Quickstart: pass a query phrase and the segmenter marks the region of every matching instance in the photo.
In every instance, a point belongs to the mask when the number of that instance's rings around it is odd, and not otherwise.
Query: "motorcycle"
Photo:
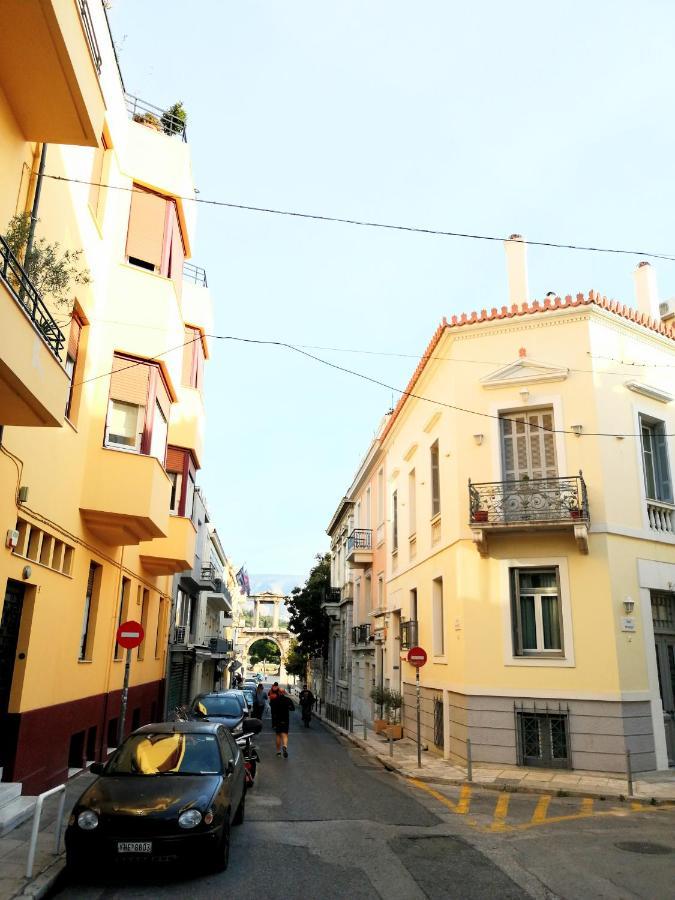
[[[242,751],[244,763],[245,786],[247,790],[254,786],[257,769],[257,765],[260,760],[256,747],[253,741],[254,734],[250,732],[237,737],[235,741]]]

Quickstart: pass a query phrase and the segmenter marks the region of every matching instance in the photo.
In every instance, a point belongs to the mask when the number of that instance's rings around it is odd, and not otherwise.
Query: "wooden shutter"
[[[557,477],[557,469],[555,453],[555,443],[553,430],[553,410],[542,410],[528,414],[528,433],[531,462],[530,471],[530,477],[534,479],[553,478]]]
[[[163,256],[167,209],[167,202],[164,197],[135,185],[132,195],[126,251],[128,257],[133,257],[152,264],[157,270],[161,270]]]
[[[111,377],[110,398],[136,404],[145,408],[147,403],[149,388],[150,365],[133,359],[115,355],[113,361],[113,371]]]
[[[68,339],[67,353],[73,360],[77,360],[78,349],[82,325],[76,314],[73,314],[71,321]]]
[[[553,428],[553,411],[547,409],[535,412],[506,414],[500,419],[501,429],[503,477],[504,481],[520,481],[526,475],[530,480],[557,477],[557,469]]]
[[[184,472],[186,465],[186,457],[189,453],[185,450],[169,446],[167,450],[166,465],[166,470],[171,472],[182,473]]]

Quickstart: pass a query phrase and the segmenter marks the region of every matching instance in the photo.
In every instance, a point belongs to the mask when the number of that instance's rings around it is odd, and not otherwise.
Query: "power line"
[[[204,205],[279,216],[373,228],[446,237],[495,242],[502,242],[509,239],[501,236],[478,234],[429,228],[318,214],[268,207],[263,207],[209,199],[176,195],[171,195],[172,199],[179,199],[186,202],[192,202]],[[648,251],[593,246],[545,241],[528,240],[523,242],[534,246],[590,252],[630,255],[675,262],[675,256]],[[48,174],[43,176],[55,181],[86,185],[135,193],[147,193],[137,188]]]

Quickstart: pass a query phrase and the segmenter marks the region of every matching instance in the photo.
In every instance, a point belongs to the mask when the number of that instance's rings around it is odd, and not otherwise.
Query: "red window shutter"
[[[126,253],[128,257],[136,258],[152,264],[157,269],[161,269],[163,258],[164,239],[166,230],[167,202],[165,198],[134,184],[132,195]]]
[[[73,315],[70,326],[68,341],[67,353],[73,360],[77,360],[78,349],[82,326],[82,324],[76,313]]]
[[[145,407],[147,403],[149,388],[150,364],[136,359],[115,354],[113,360],[113,371],[111,377],[110,398],[135,404]]]
[[[166,470],[172,472],[183,473],[186,465],[186,458],[188,455],[188,451],[178,448],[169,446],[167,450],[166,466]]]

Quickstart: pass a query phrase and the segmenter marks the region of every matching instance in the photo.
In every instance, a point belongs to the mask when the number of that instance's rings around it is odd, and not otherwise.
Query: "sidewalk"
[[[675,803],[675,769],[635,776],[633,780],[633,793],[629,795],[626,777],[620,775],[610,776],[578,770],[557,770],[473,763],[472,783],[483,788],[503,791],[554,794],[609,799],[628,798],[650,802],[658,805]],[[342,735],[374,757],[386,768],[404,777],[420,781],[462,785],[468,782],[466,768],[446,760],[423,749],[421,769],[417,767],[417,743],[407,738],[392,742],[391,748],[387,739],[368,728],[367,739],[363,740],[363,723],[355,724],[353,733],[331,723],[314,711],[313,715],[325,725]]]
[[[45,802],[42,813],[32,878],[30,882],[25,876],[33,817],[0,838],[0,900],[7,900],[18,897],[43,897],[52,888],[65,865],[65,857],[62,838],[61,851],[58,855],[54,855],[54,846],[59,795],[48,798]],[[76,799],[95,776],[85,770],[68,781],[66,791],[64,831],[66,823]]]

